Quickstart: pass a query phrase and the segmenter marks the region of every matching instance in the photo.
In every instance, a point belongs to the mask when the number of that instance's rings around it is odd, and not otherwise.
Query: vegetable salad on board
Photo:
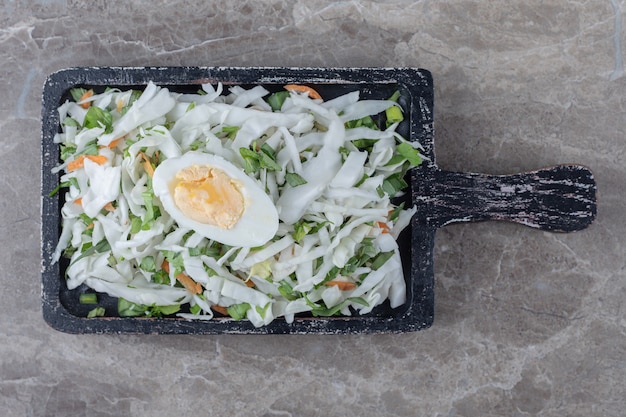
[[[61,163],[53,171],[61,174],[59,187],[50,194],[62,193],[62,231],[53,262],[67,257],[66,279],[69,290],[86,284],[91,290],[81,295],[80,302],[94,305],[88,317],[104,316],[104,308],[97,305],[100,292],[118,298],[118,316],[159,317],[172,315],[192,320],[205,320],[225,316],[263,326],[280,317],[291,323],[298,314],[317,316],[365,314],[387,300],[393,309],[403,304],[407,293],[396,239],[417,209],[393,203],[407,185],[404,179],[407,170],[422,163],[419,144],[407,140],[395,131],[403,117],[397,93],[385,100],[361,99],[357,90],[326,101],[315,89],[302,85],[285,85],[283,90],[272,93],[260,85],[249,88],[206,84],[196,93],[176,93],[150,82],[143,91],[108,88],[101,92],[80,88],[71,89],[71,98],[58,108],[62,126],[54,141],[60,145]]]

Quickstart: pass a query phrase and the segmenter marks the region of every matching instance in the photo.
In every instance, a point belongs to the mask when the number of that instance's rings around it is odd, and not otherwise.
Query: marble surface
[[[4,253],[0,261],[0,416],[187,416],[210,415],[253,416],[622,416],[626,407],[626,249],[625,183],[626,77],[624,70],[626,4],[625,0],[429,1],[342,2],[321,0],[190,1],[8,0],[0,5],[0,83],[4,88],[0,104],[0,238]],[[599,189],[598,220],[585,231],[568,234],[546,233],[512,224],[495,222],[450,225],[437,232],[435,260],[436,298],[435,323],[430,329],[410,334],[357,336],[189,336],[69,335],[50,329],[43,320],[40,308],[39,221],[39,156],[41,91],[46,74],[65,67],[94,65],[325,66],[417,66],[433,71],[436,88],[436,140],[438,165],[449,170],[506,174],[571,162],[587,165],[594,171]]]

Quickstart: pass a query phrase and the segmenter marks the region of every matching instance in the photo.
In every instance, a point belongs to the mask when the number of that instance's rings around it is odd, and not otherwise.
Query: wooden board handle
[[[576,165],[563,165],[534,171],[511,175],[493,175],[453,172],[436,169],[425,175],[432,178],[424,182],[423,174],[415,173],[413,180],[413,200],[418,208],[417,218],[424,226],[439,227],[456,222],[495,220],[512,221],[543,230],[550,231],[570,232],[583,229],[592,223],[596,216],[596,184],[591,171],[585,167]]]

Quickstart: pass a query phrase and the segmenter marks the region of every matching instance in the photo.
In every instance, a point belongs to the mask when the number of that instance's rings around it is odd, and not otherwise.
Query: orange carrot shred
[[[179,273],[175,278],[190,292],[196,294],[202,293],[202,287],[200,283],[195,282],[192,278],[187,275],[183,273]],[[162,268],[166,273],[170,274],[170,266],[168,261],[164,260],[162,264]]]
[[[122,137],[115,139],[110,142],[107,146],[110,149],[114,149],[120,142],[122,138]]]
[[[108,202],[104,207],[105,210],[111,212],[115,211],[115,208],[111,202]]]
[[[85,92],[80,98],[79,101],[80,102],[89,98],[93,96],[94,92],[93,89],[91,89],[86,91]],[[90,107],[91,103],[91,101],[87,101],[80,104],[82,108],[87,109]]]
[[[120,142],[122,138],[123,137],[121,137],[111,141],[108,145],[103,145],[99,146],[99,149],[102,149],[107,148],[113,150]]]
[[[79,197],[75,199],[74,202],[75,204],[82,205],[82,197]]]
[[[332,280],[325,283],[325,285],[330,286],[335,286],[339,288],[339,289],[343,291],[347,291],[355,289],[357,286],[355,283],[347,281]]]
[[[84,167],[84,162],[85,158],[86,158],[100,165],[104,164],[108,160],[106,156],[100,155],[81,155],[74,160],[69,162],[67,166],[68,171],[74,171],[80,169]]]
[[[384,222],[380,221],[376,223],[381,230],[381,233],[385,234],[390,232],[390,229],[388,224]]]
[[[182,273],[176,276],[176,278],[186,289],[192,293],[197,294],[201,294],[202,292],[202,286],[187,275]]]
[[[145,170],[151,178],[154,174],[154,169],[151,162],[149,158],[144,152],[140,151],[137,153],[142,157],[143,161],[141,163]]]
[[[122,112],[122,110],[124,103],[122,99],[119,99],[116,104],[117,111],[120,113]]]
[[[228,309],[224,307],[219,305],[213,305],[212,304],[211,309],[223,315],[229,316],[229,314],[227,310]]]
[[[322,99],[321,95],[315,90],[313,88],[303,85],[291,84],[289,84],[284,86],[285,90],[292,91],[300,93],[308,93],[308,96],[312,99]]]

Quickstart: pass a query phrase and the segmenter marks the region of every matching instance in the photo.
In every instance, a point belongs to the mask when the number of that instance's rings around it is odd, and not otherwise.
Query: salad
[[[192,320],[206,320],[225,316],[263,326],[280,317],[291,323],[298,314],[318,316],[366,314],[387,300],[393,309],[405,303],[406,295],[404,276],[396,238],[409,223],[417,208],[393,204],[407,186],[404,178],[406,171],[422,162],[419,144],[406,140],[396,130],[404,116],[396,93],[386,100],[361,99],[357,90],[326,101],[313,87],[292,84],[272,93],[262,86],[247,87],[203,84],[197,93],[177,93],[150,82],[143,91],[108,88],[101,92],[82,88],[72,88],[70,98],[58,108],[62,126],[54,141],[60,145],[61,162],[53,171],[60,174],[60,185],[50,194],[62,193],[62,230],[52,261],[67,257],[66,279],[69,290],[85,285],[91,290],[81,296],[81,302],[94,305],[88,317],[105,316],[104,308],[97,305],[99,292],[118,298],[118,315],[142,317],[176,316]]]

